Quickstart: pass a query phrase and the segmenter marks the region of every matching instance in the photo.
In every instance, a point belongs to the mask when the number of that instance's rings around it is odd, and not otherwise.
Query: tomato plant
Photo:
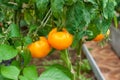
[[[114,16],[114,9],[116,5],[116,1],[114,0],[0,0],[0,65],[0,80],[80,80],[81,78],[81,74],[80,63],[81,59],[82,45],[85,41],[90,41],[94,39],[97,35],[101,34],[105,35],[111,24],[111,22]],[[45,58],[50,55],[53,54],[55,50],[59,50],[60,59],[64,62],[62,64],[58,64],[56,61],[56,65],[52,65],[52,66],[47,65],[47,69],[45,66],[45,71],[39,75],[38,76],[37,69],[39,66],[32,65],[30,64],[32,57],[39,58]],[[76,64],[74,66],[71,60],[73,56],[70,56],[69,51],[70,47],[76,50],[76,57],[75,55],[76,60]],[[46,39],[42,37],[39,41],[39,36],[43,36],[47,38]],[[5,63],[5,62],[9,62],[10,63]],[[29,47],[28,49],[28,45],[30,45]]]

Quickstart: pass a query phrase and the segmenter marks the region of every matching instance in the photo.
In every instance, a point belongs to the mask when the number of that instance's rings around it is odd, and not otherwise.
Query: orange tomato
[[[71,45],[73,40],[73,36],[64,28],[63,27],[62,31],[57,31],[57,28],[55,28],[51,30],[48,35],[48,41],[52,47],[58,50],[62,50],[67,48]]]
[[[110,32],[109,28],[105,35],[101,33],[94,38],[93,41],[98,41],[98,42],[103,40],[105,37],[105,36],[109,36]]]
[[[104,35],[102,34],[100,34],[96,36],[93,40],[94,41],[102,41],[104,39]]]
[[[37,58],[42,58],[48,55],[48,53],[51,51],[51,47],[48,42],[46,38],[44,37],[40,37],[40,40],[36,41],[37,42],[31,43],[28,47],[29,51],[30,50],[32,57]]]

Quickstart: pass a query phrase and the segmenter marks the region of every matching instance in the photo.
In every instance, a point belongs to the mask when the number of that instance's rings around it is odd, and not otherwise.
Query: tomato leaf
[[[91,40],[97,36],[99,34],[100,34],[101,31],[96,24],[95,26],[95,23],[90,23],[87,29],[87,30],[92,31],[93,35],[94,36],[88,36],[88,39],[86,40]]]
[[[72,75],[69,69],[63,66],[63,65],[58,64],[54,64],[50,66],[49,67],[49,68],[54,67],[59,69],[64,73],[70,78],[72,79]]]
[[[19,73],[20,75],[20,71],[17,67],[13,66],[2,66],[1,69],[1,74],[5,77],[11,79],[17,80],[18,78]]]
[[[63,70],[61,70],[61,68],[59,68],[54,66],[47,69],[46,71],[43,72],[37,80],[71,80],[71,78],[67,76],[65,72],[63,72]],[[63,68],[62,69],[63,69]]]
[[[68,9],[66,19],[67,17],[66,25],[67,29],[72,33],[77,33],[75,31],[83,29],[83,27],[86,27],[84,26],[90,23],[90,14],[85,7],[85,6],[82,2],[78,2],[69,8]]]
[[[11,46],[5,44],[1,44],[3,45],[0,45],[0,58],[3,60],[8,60],[14,58],[18,53],[18,51]]]
[[[108,0],[102,0],[103,4],[103,8],[105,8],[107,6]]]
[[[20,80],[29,80],[29,79],[23,76],[19,76]]]
[[[0,1],[0,5],[1,5],[5,7],[11,8],[12,9],[16,9],[14,10],[19,9],[17,8],[19,7],[14,4],[9,3],[9,0],[3,0],[5,1],[1,0]]]
[[[91,69],[91,67],[88,60],[87,59],[83,59],[81,63],[80,69],[82,70],[80,71],[89,72]]]
[[[26,36],[25,38],[24,36],[23,43],[24,41],[24,46],[28,46],[31,42],[32,44],[32,38],[28,36]]]
[[[23,80],[23,78],[30,80],[37,80],[38,76],[38,74],[35,66],[27,66],[29,67],[25,67],[23,70],[23,76],[25,77],[20,77],[21,80]]]
[[[16,24],[12,23],[9,27],[10,28],[10,32],[9,37],[11,38],[16,37],[20,37],[20,30],[18,26]]]
[[[4,80],[4,78],[0,73],[0,80]]]
[[[67,5],[71,5],[76,2],[78,1],[76,0],[65,0],[65,4]]]
[[[96,4],[96,1],[94,0],[85,0],[85,2],[89,2],[93,4]]]
[[[51,10],[55,18],[60,18],[61,17],[63,13],[64,1],[65,0],[51,0]]]
[[[17,66],[15,67],[20,68],[21,62],[16,60],[13,60],[11,64],[13,66]]]
[[[106,34],[106,33],[110,27],[112,20],[113,19],[110,19],[106,20],[108,19],[103,19],[102,22],[102,26],[101,30],[102,28],[102,33],[105,34]]]
[[[35,25],[30,25],[29,29],[29,33],[31,33],[39,26]]]
[[[48,3],[49,5],[49,0],[36,0],[36,5],[39,12],[40,19],[41,18],[43,18],[45,13],[47,9]]]
[[[114,16],[114,11],[115,5],[116,5],[114,0],[103,0],[103,15],[106,19],[111,18]]]
[[[4,77],[0,74],[0,80],[11,80]]]
[[[72,42],[72,47],[75,48],[77,46],[79,42],[85,35],[84,31],[80,31],[76,33],[74,37],[73,44]]]
[[[0,22],[2,22],[3,21],[5,17],[2,11],[0,11]]]

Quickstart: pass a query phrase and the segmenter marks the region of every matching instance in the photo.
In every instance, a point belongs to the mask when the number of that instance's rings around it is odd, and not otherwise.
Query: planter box
[[[85,44],[83,44],[82,49],[87,58],[88,59],[94,73],[97,79],[98,80],[105,80],[104,76],[103,75],[95,61],[88,49]]]
[[[120,30],[115,28],[113,25],[110,27],[111,32],[110,35],[110,43],[113,49],[120,58]]]

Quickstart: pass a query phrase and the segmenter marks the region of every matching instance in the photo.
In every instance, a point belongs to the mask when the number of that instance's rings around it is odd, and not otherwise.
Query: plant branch
[[[82,51],[82,40],[80,40],[79,43],[77,50],[77,75],[79,79],[80,74],[81,70],[80,72],[81,68],[80,70],[81,63],[80,65],[82,59],[81,55]]]
[[[5,35],[4,39],[3,39],[1,44],[4,44],[8,37],[8,35],[10,27],[9,26],[5,32],[4,31]]]
[[[66,49],[60,52],[62,53],[60,55],[63,60],[66,64],[68,68],[71,72],[73,75],[72,79],[73,78],[72,80],[75,80],[75,73],[70,59],[68,49]]]
[[[34,33],[35,36],[39,30],[42,26],[44,27],[50,18],[52,14],[51,11],[51,9],[49,9],[49,10],[44,18],[41,22],[41,25],[38,27],[37,28],[35,32]]]

